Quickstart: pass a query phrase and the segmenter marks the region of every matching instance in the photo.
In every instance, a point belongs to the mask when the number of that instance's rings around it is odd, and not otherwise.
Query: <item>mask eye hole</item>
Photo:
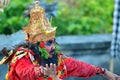
[[[55,42],[55,39],[51,40],[47,41],[46,40],[45,45],[50,46]]]
[[[47,46],[51,46],[53,42],[54,44],[54,41],[52,40],[50,40],[45,43]]]

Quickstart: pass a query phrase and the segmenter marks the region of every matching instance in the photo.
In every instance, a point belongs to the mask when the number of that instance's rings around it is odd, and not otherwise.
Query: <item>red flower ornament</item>
[[[44,41],[40,42],[40,46],[39,44],[40,48],[44,48],[45,47],[45,43],[43,42]]]

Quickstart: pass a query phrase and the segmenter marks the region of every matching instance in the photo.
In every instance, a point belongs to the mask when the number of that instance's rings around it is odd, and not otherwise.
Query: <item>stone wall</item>
[[[65,53],[67,54],[65,55],[69,55],[76,56],[74,55],[78,56],[82,54],[94,54],[92,53],[100,54],[109,53],[110,46],[111,42],[111,34],[95,34],[91,35],[83,35],[67,36],[63,36],[57,37],[57,41],[60,45],[61,46],[61,50]]]
[[[56,37],[56,40],[59,45],[60,45],[62,53],[63,52],[67,52],[66,55],[73,55],[72,53],[74,53],[74,55],[88,54],[94,53],[98,54],[98,53],[102,54],[100,53],[108,53],[109,51],[111,39],[111,34],[96,34],[92,35],[83,35],[67,36],[62,36]],[[25,34],[21,31],[19,31],[11,35],[0,35],[0,49],[1,51],[3,47],[8,47],[6,48],[11,49],[16,45],[20,43],[25,42]]]

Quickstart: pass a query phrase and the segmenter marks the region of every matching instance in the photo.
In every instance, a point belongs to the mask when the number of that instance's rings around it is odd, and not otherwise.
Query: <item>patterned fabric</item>
[[[111,48],[111,56],[114,57],[118,56],[118,54],[120,51],[120,0],[115,0],[114,10],[113,21],[113,31],[112,35],[113,39],[112,37]]]
[[[24,80],[22,79],[27,80],[36,80],[37,76],[38,77],[35,73],[34,68],[38,65],[34,64],[34,57],[33,59],[34,53],[32,51],[21,47],[22,48],[18,48],[17,52],[15,53],[10,63],[9,68],[8,75],[6,79],[7,80]]]
[[[38,64],[34,64],[34,62],[36,58],[35,59],[32,57],[36,57],[35,56],[34,52],[33,52],[30,50],[23,48],[19,48],[15,54],[15,56],[13,56],[12,60],[9,66],[8,78],[6,79],[11,80],[24,80],[22,79],[27,80],[53,80],[53,79],[45,75],[44,74],[42,70],[41,71],[41,66]],[[100,74],[99,75],[104,73],[100,67],[93,66],[93,65],[82,62],[69,57],[67,57],[61,54],[58,54],[58,65],[56,71],[57,69],[57,76],[62,80],[67,77],[70,76],[82,77],[87,78],[92,77],[90,76],[95,76],[96,74]]]

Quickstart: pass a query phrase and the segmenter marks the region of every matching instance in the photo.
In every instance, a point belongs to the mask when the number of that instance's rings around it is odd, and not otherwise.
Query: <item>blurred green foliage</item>
[[[56,18],[52,18],[52,26],[57,26],[57,36],[62,35],[67,35],[82,34],[86,34],[103,33],[101,34],[107,33],[111,33],[112,31],[112,20],[113,14],[114,0],[58,0],[59,9],[58,10],[58,15]],[[22,27],[27,26],[28,22],[28,18],[24,18],[23,16],[23,12],[26,8],[32,1],[32,0],[12,0],[9,5],[10,6],[6,7],[4,13],[0,13],[0,34],[10,34],[17,31],[21,29]],[[45,0],[48,1],[50,4],[52,0]]]
[[[53,26],[57,26],[57,35],[66,35],[83,34],[94,34],[98,33],[102,34],[107,33],[111,33],[112,31],[112,21],[114,5],[114,0],[59,0],[59,4],[58,15],[57,17],[52,19],[52,24]]]
[[[7,7],[5,7],[4,12],[5,13],[0,13],[0,34],[10,34],[19,30],[23,27],[27,25],[28,23],[28,18],[24,18],[23,13],[25,10],[27,6],[28,5],[33,1],[31,0],[26,0],[28,1],[24,0],[11,0],[11,1]]]

